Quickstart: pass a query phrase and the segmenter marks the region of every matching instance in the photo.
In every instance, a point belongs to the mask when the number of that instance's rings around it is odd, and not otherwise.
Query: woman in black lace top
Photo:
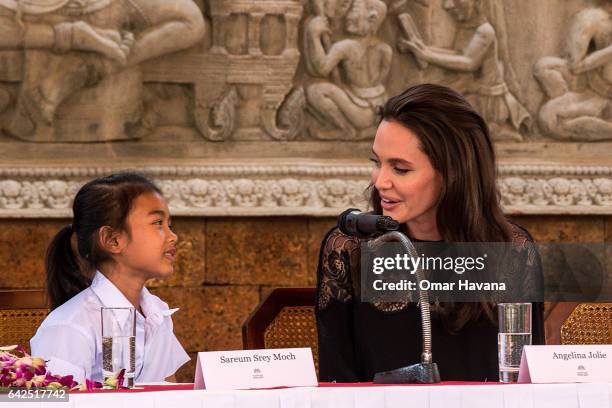
[[[539,257],[533,246],[533,240],[526,230],[507,221],[500,207],[496,183],[495,154],[486,124],[463,97],[448,88],[426,84],[412,87],[387,101],[381,112],[382,119],[378,128],[372,150],[371,206],[375,213],[391,216],[401,224],[403,230],[411,239],[419,241],[472,242],[513,242],[518,249],[512,261],[510,278],[528,285],[541,285],[541,275]],[[375,373],[390,370],[420,362],[422,343],[420,315],[415,303],[362,302],[360,298],[360,241],[333,228],[323,240],[319,258],[316,313],[319,339],[319,368],[321,381],[355,382],[372,380]],[[445,303],[432,305],[432,349],[442,380],[485,381],[498,381],[497,328],[494,303],[483,301],[470,303]],[[532,321],[532,344],[543,344],[543,312],[541,303],[534,303]]]

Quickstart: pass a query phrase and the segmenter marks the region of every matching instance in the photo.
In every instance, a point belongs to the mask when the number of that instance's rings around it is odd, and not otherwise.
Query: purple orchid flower
[[[13,364],[15,368],[21,368],[32,369],[36,375],[43,375],[46,371],[46,367],[45,369],[46,364],[45,360],[41,358],[28,356],[24,356],[16,360]]]
[[[24,387],[28,388],[45,387],[55,389],[61,388],[90,390],[103,387],[100,382],[96,382],[86,379],[85,383],[80,386],[74,379],[72,375],[63,376],[53,375],[46,369],[46,361],[42,358],[30,356],[23,346],[13,345],[15,346],[0,347],[0,386],[5,387]],[[119,372],[115,379],[119,387],[123,385],[123,372]]]
[[[87,379],[86,378],[85,383],[78,385],[75,382],[75,386],[72,387],[71,390],[84,391],[91,391],[95,389],[99,389],[103,388],[103,384],[99,382]]]
[[[78,384],[78,383],[74,380],[72,375],[68,375],[66,376],[55,376],[55,380],[65,387],[72,388]]]
[[[107,378],[104,382],[104,386],[109,388],[116,389],[127,388],[123,386],[124,379],[125,369],[121,369],[121,370],[111,377]]]

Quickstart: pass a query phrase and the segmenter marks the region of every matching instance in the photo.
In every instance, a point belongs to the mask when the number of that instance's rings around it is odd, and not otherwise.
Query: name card
[[[239,389],[308,386],[318,386],[311,348],[288,348],[282,349],[244,350],[205,352],[198,353],[194,389],[220,390]]]
[[[518,383],[573,383],[596,382],[612,382],[612,345],[529,345],[524,347],[520,366]]]

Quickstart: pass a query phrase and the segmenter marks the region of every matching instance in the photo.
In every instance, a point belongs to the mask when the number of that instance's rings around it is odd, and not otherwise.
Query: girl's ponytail
[[[72,225],[69,224],[61,229],[52,240],[47,250],[45,262],[46,268],[46,283],[50,306],[52,310],[59,306],[72,297],[84,289],[88,287],[91,282],[80,270],[78,261],[71,245],[71,239],[73,232]]]

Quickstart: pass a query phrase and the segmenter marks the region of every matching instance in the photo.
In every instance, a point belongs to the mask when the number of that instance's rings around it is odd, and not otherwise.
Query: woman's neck
[[[437,227],[435,220],[428,222],[423,222],[415,221],[406,223],[407,230],[410,237],[418,240],[427,241],[439,241],[443,239]]]
[[[140,310],[140,296],[146,280],[140,278],[132,272],[118,266],[113,265],[113,266],[108,265],[100,268],[100,272],[115,285],[118,289],[136,309]]]

